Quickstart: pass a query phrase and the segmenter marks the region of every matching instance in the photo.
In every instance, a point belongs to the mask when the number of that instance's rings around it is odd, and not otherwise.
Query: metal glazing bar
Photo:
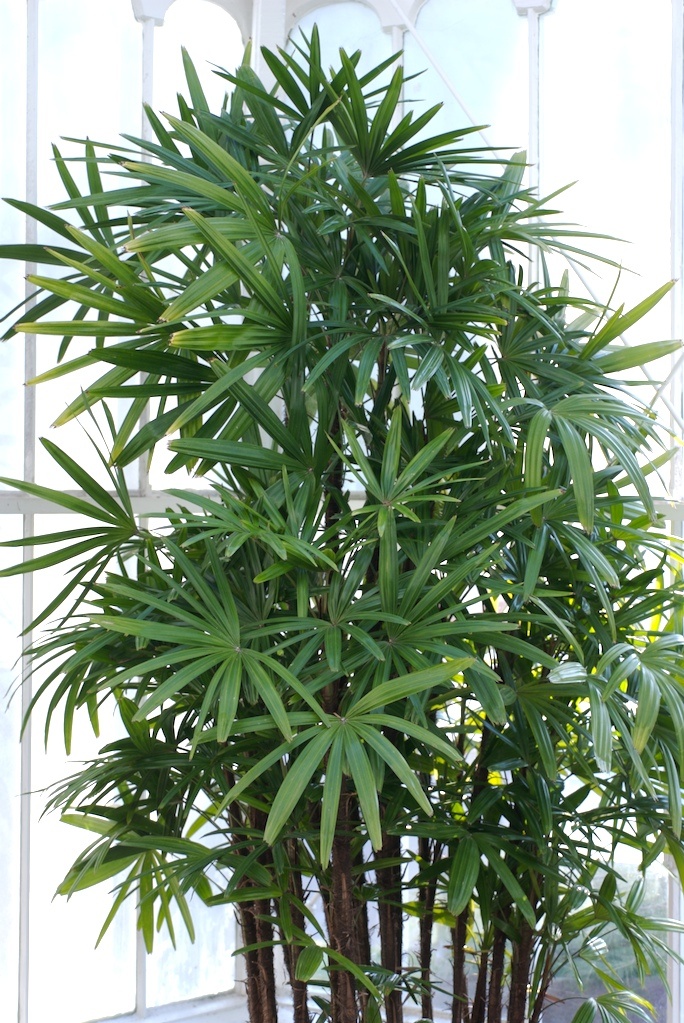
[[[155,26],[161,22],[149,16],[141,17],[142,33],[142,72],[141,81],[142,103],[152,108],[154,92],[154,54]],[[144,1018],[147,1014],[147,954],[141,929],[136,929],[135,948],[135,1014],[137,1018]],[[137,459],[139,495],[148,495],[150,490],[149,469],[148,456],[144,454]],[[153,131],[143,106],[142,112],[141,136],[144,141],[152,141]],[[144,426],[150,420],[149,407],[146,405],[140,418],[140,425]],[[149,155],[144,151],[142,157],[143,161],[149,160]],[[145,382],[142,372],[138,377],[140,383]]]
[[[273,51],[285,47],[287,40],[287,12],[285,0],[252,0],[252,65],[257,74],[269,89],[274,83],[274,79],[262,56],[261,50],[264,46]]]
[[[152,107],[153,102],[154,80],[154,52],[155,26],[161,22],[150,15],[139,16],[142,29],[142,55],[141,84],[142,104]],[[150,489],[148,460],[146,455],[141,455],[137,462],[138,487],[141,494],[147,494]],[[143,108],[141,115],[141,138],[146,141],[152,141],[153,137],[152,127]],[[140,423],[143,427],[149,420],[149,410],[146,406],[140,418]],[[149,160],[149,154],[143,151],[142,156],[143,161]],[[138,377],[140,382],[144,382],[142,374]],[[138,943],[142,938],[138,933]]]
[[[541,174],[540,167],[540,15],[535,9],[527,12],[528,40],[528,178],[530,187],[538,196],[540,187]],[[537,246],[530,246],[530,276],[533,281],[539,281],[540,271],[539,252]]]
[[[141,21],[142,31],[142,68],[141,85],[142,103],[151,107],[153,100],[154,41],[155,21],[150,18],[145,18]],[[141,137],[146,141],[151,141],[153,137],[151,126],[143,110],[142,114]],[[147,154],[143,154],[143,159],[147,158]]]
[[[672,0],[671,112],[671,276],[675,283],[671,295],[671,338],[681,338],[684,328],[684,288],[681,280],[684,275],[684,0]],[[684,407],[684,383],[682,379],[682,360],[673,356],[669,378],[670,386],[671,420],[674,433],[676,425],[683,431]],[[672,461],[670,487],[672,493],[678,497],[684,494],[684,458],[680,450]]]
[[[31,821],[31,727],[29,722],[24,730],[21,743],[21,767],[19,917],[19,954],[18,1023],[28,1023],[29,1003],[29,975]],[[37,200],[38,69],[38,30],[39,0],[26,0],[26,152],[25,187],[27,201],[35,204]],[[36,397],[34,388],[26,387],[24,395],[24,434],[23,470],[25,480],[35,480],[36,438]],[[33,580],[31,575],[24,575],[22,590],[22,623],[23,641],[28,645],[32,639],[25,631],[33,618]],[[25,379],[36,377],[36,340],[34,335],[25,335]],[[32,695],[30,671],[28,659],[22,656],[22,717],[26,714]],[[37,225],[33,219],[27,217],[25,232],[26,243],[33,244],[37,241]],[[34,515],[27,511],[23,516],[23,536],[31,536],[34,532]],[[32,548],[25,548],[23,558],[28,561],[33,555]],[[26,274],[35,273],[35,266],[26,264]],[[27,298],[33,289],[27,284]]]
[[[400,54],[399,62],[402,68],[405,69],[404,44],[405,28],[400,25],[392,25],[391,29],[392,51]],[[405,89],[403,86],[400,101],[393,116],[392,127],[396,127],[406,112],[405,107]]]
[[[672,0],[671,110],[671,275],[676,282],[671,295],[671,337],[681,339],[684,326],[684,290],[682,284],[684,269],[684,0]],[[668,1023],[679,1023],[684,1009],[684,964],[669,958],[668,965],[668,978],[670,990],[667,1013]],[[684,383],[682,379],[682,361],[673,357],[673,364],[670,376],[671,421],[674,433],[677,425],[683,430],[682,421],[684,417]],[[682,888],[674,864],[670,861],[668,884],[668,914],[672,919],[681,920],[684,907]],[[684,492],[684,461],[681,449],[672,460],[670,488],[672,494],[679,498]],[[673,932],[668,935],[668,941],[675,954],[681,956],[684,949],[681,933]],[[684,521],[680,518],[672,521],[672,532],[680,537],[684,535]]]

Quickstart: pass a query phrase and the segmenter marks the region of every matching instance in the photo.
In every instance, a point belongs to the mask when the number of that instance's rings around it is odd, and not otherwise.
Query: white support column
[[[174,0],[131,0],[134,15],[136,19],[142,26],[142,82],[141,87],[143,104],[152,106],[153,98],[154,40],[154,28],[163,26],[165,15]],[[152,137],[151,128],[143,111],[142,117],[141,136],[146,141],[150,141]]]
[[[527,14],[528,36],[528,181],[530,189],[538,196],[540,193],[540,55],[540,13],[536,10],[530,10]],[[530,279],[538,282],[541,274],[540,255],[537,246],[530,246]]]
[[[263,59],[261,51],[262,46],[274,51],[280,48],[284,48],[287,40],[287,17],[286,0],[253,0],[252,11],[252,66],[267,87],[271,87],[273,83],[273,78]]]
[[[667,1023],[680,1023],[684,1007],[682,1001],[683,988],[682,977],[684,966],[671,959],[668,963],[668,979],[671,995],[668,1004]],[[675,920],[682,920],[684,911],[684,901],[676,867],[669,856],[665,860],[669,870],[668,887],[668,915]],[[675,932],[669,935],[669,943],[676,954],[682,955],[682,935]],[[682,523],[677,523],[680,528]]]
[[[684,272],[684,0],[672,0],[671,110],[671,274],[676,283],[671,294],[671,338],[681,338],[684,328],[684,285],[682,279]],[[682,362],[674,354],[672,358],[670,399],[671,423],[674,434],[682,435],[682,421],[684,417],[684,387]],[[668,1006],[668,1023],[680,1023],[684,1009],[684,965],[671,959],[668,964],[668,978],[671,994]],[[681,884],[673,862],[667,856],[666,863],[670,872],[668,887],[668,915],[675,920],[684,919],[684,900]],[[670,495],[678,502],[684,495],[684,469],[681,449],[671,461]],[[682,935],[676,932],[669,934],[669,941],[675,953],[681,955],[684,951]],[[681,518],[672,522],[672,532],[679,536],[684,535],[684,523]]]
[[[141,19],[142,27],[142,64],[141,89],[142,103],[146,106],[153,106],[154,40],[155,21],[149,18]],[[143,109],[141,125],[141,137],[146,141],[151,141],[153,133],[149,121]],[[142,154],[144,160],[147,154]]]
[[[397,53],[401,52],[401,69],[405,71],[404,47],[405,33],[406,29],[404,24],[393,24],[389,30],[392,41],[392,52]],[[405,104],[406,94],[405,86],[403,86],[400,101],[393,116],[391,128],[395,128],[406,112]]]
[[[154,57],[154,38],[155,28],[163,25],[165,15],[174,0],[132,0],[134,15],[142,26],[142,56],[141,83],[142,103],[147,106],[153,107]],[[136,1006],[145,1005],[144,970],[144,951],[140,932],[137,932],[137,953],[138,961],[142,955],[142,965],[138,962],[136,973]],[[137,461],[138,491],[142,496],[150,492],[148,464],[146,455],[141,455]],[[145,141],[153,141],[153,132],[144,108],[141,113],[141,138]],[[149,420],[149,412],[146,408],[141,417],[141,427]],[[149,159],[149,155],[144,151],[141,158],[144,162]]]
[[[684,195],[684,0],[672,0],[672,62],[671,125],[671,276],[676,282],[671,295],[671,338],[682,338],[684,331]],[[676,353],[672,357],[670,384],[670,399],[672,411],[672,425],[676,433],[684,418],[684,383],[682,379],[683,368],[681,360]],[[684,460],[680,449],[672,460],[671,467],[670,492],[675,499],[680,500],[684,497]],[[684,988],[678,970],[676,986]]]
[[[29,1010],[29,980],[31,816],[31,755],[32,735],[30,722],[23,732],[21,744],[20,853],[18,1023],[27,1023]],[[26,0],[26,160],[25,183],[26,201],[37,205],[38,69],[38,30],[39,0]],[[24,395],[24,440],[23,463],[24,480],[35,481],[36,439],[36,400],[35,387],[26,387]],[[25,631],[33,618],[33,577],[25,574],[22,583],[22,641],[28,646],[32,637]],[[36,377],[36,335],[25,335],[25,381]],[[26,715],[32,696],[32,688],[28,658],[22,655],[22,718]],[[25,239],[29,245],[37,242],[37,225],[35,220],[26,218]],[[34,534],[34,515],[26,512],[23,516],[23,534],[28,537]],[[33,548],[24,548],[23,561],[33,558]],[[34,264],[26,264],[26,275],[37,272]],[[26,297],[35,289],[27,283]]]
[[[142,52],[141,85],[142,103],[147,106],[153,106],[154,58],[154,38],[155,28],[163,26],[165,16],[174,0],[131,0],[135,17],[142,25]],[[135,963],[135,1016],[142,1019],[147,1016],[147,955],[141,930],[136,930]],[[149,475],[147,465],[147,459],[145,454],[138,459],[138,492],[142,497],[150,493]],[[141,118],[141,136],[144,141],[153,141],[153,132],[143,108]],[[146,411],[141,418],[141,425],[148,421],[150,414]],[[142,161],[149,159],[148,153],[143,152]]]
[[[541,17],[551,9],[552,0],[512,0],[519,16],[527,18],[528,34],[528,148],[527,152],[528,168],[528,185],[538,196],[540,189],[541,176],[540,163],[540,43]],[[538,282],[540,275],[540,264],[539,253],[536,247],[530,247],[530,279]]]

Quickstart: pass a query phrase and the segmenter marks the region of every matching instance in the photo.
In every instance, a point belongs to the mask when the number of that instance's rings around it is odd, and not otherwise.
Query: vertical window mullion
[[[684,288],[682,282],[684,271],[684,0],[672,0],[672,27],[671,156],[671,276],[675,282],[671,295],[671,338],[681,338],[684,328]],[[670,383],[670,396],[671,426],[675,435],[682,437],[684,416],[684,365],[676,352],[672,357],[672,367]],[[672,461],[670,487],[671,492],[680,502],[684,496],[684,464],[682,453],[678,454]],[[675,525],[675,530],[681,535],[683,524],[679,520]]]
[[[287,13],[285,0],[253,0],[252,5],[252,64],[257,74],[269,87],[274,82],[273,77],[263,58],[261,50],[264,46],[273,51],[285,47],[287,40]]]
[[[681,281],[684,271],[684,0],[672,0],[671,179],[671,274],[675,282],[671,295],[671,337],[681,338],[684,326],[684,289]],[[675,436],[682,436],[681,422],[684,418],[684,366],[676,353],[672,358],[670,389],[671,427]],[[668,1023],[676,1023],[682,1018],[684,987],[684,964],[671,960],[667,963],[671,995],[668,1005]],[[682,920],[684,913],[684,897],[676,869],[670,864],[670,877],[668,885],[668,913],[674,920]],[[681,451],[672,460],[670,487],[671,494],[681,503],[684,496],[684,467]],[[669,935],[669,940],[675,952],[681,955],[684,950],[681,934],[674,932]],[[672,523],[672,533],[684,537],[684,524],[680,514]],[[675,413],[679,412],[679,423]]]
[[[146,141],[153,141],[153,131],[145,110],[146,106],[152,107],[153,101],[155,28],[164,22],[149,15],[137,17],[141,23],[142,39],[141,70],[141,90],[143,107],[141,113],[141,138]],[[137,1017],[143,1018],[147,1016],[147,952],[142,931],[136,928],[135,965],[135,1012]],[[138,459],[138,490],[140,495],[148,495],[150,491],[149,471],[147,454],[143,454]],[[146,407],[141,417],[140,425],[144,426],[149,420],[149,411]],[[143,151],[140,158],[144,161],[149,160],[149,154]],[[143,382],[142,372],[138,377],[139,382]],[[141,518],[140,522],[145,526],[146,520]]]
[[[528,41],[528,172],[529,186],[536,195],[540,194],[541,171],[540,164],[540,44],[541,14],[536,10],[528,10],[527,15]],[[530,246],[530,273],[532,281],[540,281],[540,264],[538,246]]]
[[[21,752],[19,927],[18,1023],[29,1023],[30,937],[31,784],[31,726],[28,722],[22,736]],[[38,32],[39,0],[26,0],[26,144],[25,148],[26,200],[34,205],[37,201],[38,68]],[[24,479],[32,482],[35,478],[36,442],[36,396],[34,388],[26,387],[24,394],[24,414],[23,461]],[[27,574],[22,580],[22,639],[27,646],[32,639],[26,630],[33,618],[33,577]],[[36,341],[34,335],[26,335],[25,340],[25,380],[32,379],[36,374]],[[28,659],[22,655],[22,717],[26,714],[32,695],[32,688]],[[26,242],[33,245],[37,239],[37,223],[27,216],[25,231]],[[34,515],[23,514],[23,530],[25,537],[34,533]],[[32,548],[24,548],[23,560],[33,557]],[[35,273],[35,266],[26,263],[26,274]],[[27,282],[25,295],[28,299],[32,288]]]

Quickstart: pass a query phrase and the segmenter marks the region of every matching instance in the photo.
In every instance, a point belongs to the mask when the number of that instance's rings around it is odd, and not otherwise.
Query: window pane
[[[547,192],[571,182],[577,182],[557,200],[567,219],[588,228],[626,240],[630,245],[606,244],[605,251],[628,269],[621,276],[615,301],[637,302],[670,278],[670,123],[671,5],[668,1],[645,6],[637,0],[558,0],[553,11],[543,19],[541,122],[542,192]],[[666,301],[636,328],[634,340],[669,336],[669,309]],[[616,277],[615,268],[598,268],[598,278],[589,276],[599,294],[608,297]]]
[[[26,32],[26,4],[7,3],[0,5],[0,37],[9,41],[14,51],[13,60],[3,59],[0,63],[0,178],[3,196],[21,197],[24,193],[25,175],[24,135],[25,131],[25,49],[13,45],[15,41],[24,40]],[[0,343],[0,407],[3,411],[0,426],[0,474],[19,478],[22,474],[24,357],[22,339],[18,338],[9,343]],[[24,296],[24,264],[17,261],[5,261],[0,274],[0,317],[4,317]],[[25,226],[23,213],[0,201],[0,241],[4,243],[24,241]],[[3,333],[11,320],[2,322],[0,329]]]
[[[207,0],[176,0],[167,12],[163,26],[155,30],[154,75],[154,109],[178,116],[177,92],[187,95],[180,47],[185,47],[194,63],[212,111],[219,112],[225,92],[230,88],[229,83],[212,73],[215,66],[232,71],[242,62],[244,47],[238,25],[224,10]]]
[[[235,978],[235,960],[231,954],[237,946],[234,910],[227,906],[206,907],[197,898],[190,901],[197,940],[192,944],[181,920],[176,917],[176,951],[173,947],[166,932],[159,934],[155,940],[155,951],[147,960],[147,1003],[150,1008],[177,1001],[220,993],[232,989]]]
[[[644,986],[640,983],[629,940],[613,928],[594,944],[595,952],[604,952],[607,960],[623,982],[651,1003],[654,1008],[654,1018],[664,1023],[668,1018],[669,995],[658,975],[651,974],[647,977]],[[544,1023],[570,1023],[579,1007],[578,986],[570,967],[564,967],[553,982],[548,997],[548,1004],[543,1013]],[[668,873],[662,863],[656,862],[649,867],[646,875],[643,901],[636,912],[648,918],[666,918],[670,915],[668,904]],[[582,998],[598,997],[605,993],[606,987],[594,974],[580,953],[575,958],[574,963],[584,983]],[[624,889],[628,890],[638,879],[639,875],[634,863],[628,861],[618,865],[624,879]],[[665,954],[660,957],[661,963],[665,966]]]
[[[21,792],[19,735],[21,720],[21,695],[16,689],[18,678],[17,659],[20,655],[21,645],[17,637],[21,629],[21,582],[18,578],[2,579],[0,586],[0,648],[3,653],[0,662],[0,701],[3,709],[0,715],[0,903],[3,923],[0,929],[0,989],[5,1009],[13,1005],[17,996],[19,909],[19,884],[20,796]],[[3,516],[0,526],[3,537],[7,539],[21,534],[21,517],[14,515]],[[0,567],[15,563],[17,551],[0,550]]]
[[[425,53],[415,38],[407,32],[405,40],[405,66],[409,75],[427,71],[406,86],[406,98],[411,103],[417,101],[418,112],[441,100],[445,106],[433,123],[435,132],[469,125],[469,119],[436,71],[429,67],[429,55],[433,56],[477,125],[492,125],[485,133],[492,145],[524,150],[527,144],[528,103],[527,80],[527,22],[518,16],[510,0],[453,0],[448,5],[441,0],[429,0],[420,11],[416,26],[418,34],[429,53]],[[482,145],[481,137],[475,136],[472,144]]]
[[[39,193],[42,202],[64,196],[51,157],[51,145],[64,136],[92,139],[101,142],[115,142],[122,131],[139,134],[141,119],[141,29],[132,16],[130,3],[119,0],[100,0],[94,5],[91,0],[40,0],[39,66]],[[59,144],[66,151],[68,144]]]
[[[362,71],[373,68],[392,54],[392,45],[390,36],[382,30],[378,17],[371,8],[356,2],[342,2],[332,5],[319,7],[302,17],[290,34],[290,40],[300,46],[302,42],[302,32],[306,38],[310,38],[313,26],[318,25],[321,42],[322,63],[324,67],[339,66],[339,50],[343,49],[350,54],[361,48],[362,58],[359,66]]]
[[[85,1020],[131,1011],[135,1003],[135,943],[134,904],[127,902],[96,950],[97,936],[112,904],[111,892],[122,877],[115,877],[108,883],[74,894],[69,900],[54,893],[78,854],[91,842],[87,832],[63,823],[55,812],[41,816],[52,785],[75,772],[121,730],[109,711],[102,712],[100,737],[94,736],[85,712],[75,717],[72,759],[65,757],[62,733],[62,705],[54,714],[47,751],[44,744],[44,718],[48,700],[38,704],[33,719],[32,833],[31,850],[30,990],[29,1023],[41,1023],[48,1018],[56,1023],[80,1023]],[[36,584],[36,611],[42,608],[64,584],[65,570],[61,567],[41,572]],[[82,526],[86,521],[77,516],[36,516],[36,533]],[[41,681],[36,675],[34,689]]]

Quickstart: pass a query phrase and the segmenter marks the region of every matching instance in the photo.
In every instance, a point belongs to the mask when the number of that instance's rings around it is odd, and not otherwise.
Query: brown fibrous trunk
[[[352,849],[352,795],[343,791],[340,800],[336,832],[332,849],[331,876],[329,890],[324,894],[330,946],[334,951],[355,963],[359,964],[359,953],[354,916],[355,904]],[[332,967],[330,974],[332,1017],[334,1023],[359,1023],[359,1005],[357,1001],[355,981],[353,975],[342,967]]]
[[[501,1023],[502,1015],[502,998],[506,943],[506,937],[503,931],[496,929],[494,936],[491,955],[491,965],[487,1012],[487,1023]]]
[[[379,866],[375,870],[379,893],[378,902],[379,926],[381,946],[381,966],[399,977],[402,969],[403,927],[401,896],[402,884],[400,859],[401,855],[401,842],[399,836],[385,834],[379,856],[381,863],[388,860],[387,865]],[[386,994],[385,1003],[387,1023],[402,1023],[403,1017],[402,994],[400,988],[395,988]]]
[[[420,923],[420,946],[421,994],[421,1013],[424,1019],[431,1019],[433,1015],[433,1005],[431,976],[432,942],[434,915],[434,907],[436,895],[436,878],[420,886],[418,892],[418,899],[421,906]],[[421,863],[426,866],[434,863],[441,854],[441,848],[436,845],[434,849],[429,839],[419,838],[419,855]]]
[[[533,949],[533,930],[526,921],[522,921],[520,927],[520,933],[518,941],[514,944],[511,969],[510,995],[508,1013],[508,1023],[525,1023],[527,996]]]
[[[468,913],[467,909],[461,913],[457,919],[456,927],[452,929],[453,953],[453,986],[452,1023],[468,1023],[469,1017],[467,984],[465,972],[465,945],[467,933]]]

